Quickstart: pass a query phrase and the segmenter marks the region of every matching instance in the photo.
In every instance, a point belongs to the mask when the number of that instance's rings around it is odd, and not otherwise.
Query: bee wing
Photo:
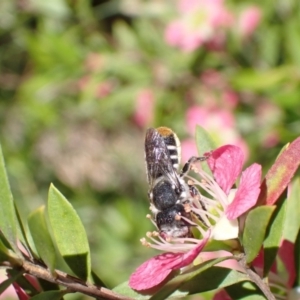
[[[145,140],[145,155],[148,183],[152,188],[154,180],[158,178],[163,175],[168,177],[171,182],[177,187],[181,187],[178,179],[178,175],[175,170],[173,166],[167,146],[163,138],[156,129],[152,128],[147,130]]]

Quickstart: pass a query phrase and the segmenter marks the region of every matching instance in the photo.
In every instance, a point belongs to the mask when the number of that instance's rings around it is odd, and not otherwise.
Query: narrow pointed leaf
[[[42,279],[40,277],[38,280],[40,287],[41,285],[41,290],[46,291],[60,290],[60,289],[59,285]]]
[[[10,188],[7,175],[5,168],[5,165],[1,147],[0,144],[0,192],[1,190],[0,197],[0,227],[3,234],[6,238],[10,244],[13,249],[17,252],[19,252],[17,245],[17,219],[15,210],[14,206],[13,197]]]
[[[81,278],[86,280],[89,275],[90,277],[91,267],[90,250],[85,230],[78,215],[74,209],[64,196],[51,184],[49,191],[48,204],[47,209],[49,218],[56,243],[59,250],[63,258],[75,274]]]
[[[2,262],[6,260],[7,260],[7,259],[9,256],[9,250],[6,245],[2,242],[1,237],[0,239],[0,262]],[[1,233],[0,235],[1,236]]]
[[[15,210],[18,222],[17,221],[17,226],[18,238],[19,240],[22,244],[28,253],[32,254],[31,251],[32,250],[30,246],[30,244],[25,233],[25,228],[20,216],[20,214],[15,204]]]
[[[29,298],[32,300],[58,300],[62,299],[62,297],[67,293],[64,291],[47,291],[38,294],[33,297]]]
[[[92,278],[95,285],[103,287],[106,287],[105,283],[104,283],[98,275],[92,270],[91,273]]]
[[[264,204],[271,205],[275,203],[279,197],[287,187],[291,180],[294,174],[298,168],[300,163],[300,136],[290,144],[285,147],[281,152],[276,160],[266,175],[261,187],[261,192],[259,197],[258,204]]]
[[[271,216],[275,209],[275,206],[260,206],[250,211],[247,216],[243,236],[243,245],[245,250],[246,256],[246,262],[249,263],[257,256],[260,250],[264,240],[267,227],[269,223]]]
[[[127,281],[113,288],[113,291],[124,296],[129,297],[136,300],[145,300],[150,298],[151,297],[151,293],[149,290],[149,294],[147,291],[143,291],[143,294],[141,294],[130,288],[129,283],[129,281]]]
[[[46,217],[45,211],[45,207],[43,206],[31,213],[28,219],[28,225],[36,248],[40,258],[42,259],[51,271],[53,271],[55,267],[55,263],[56,259],[55,254],[55,248],[53,244],[51,236],[48,229],[45,217]]]
[[[293,182],[292,183],[291,188],[291,192],[287,200],[287,206],[285,222],[284,227],[284,238],[289,241],[293,243],[295,242],[300,228],[300,203],[299,199],[300,191],[300,178],[298,178]]]
[[[286,199],[282,199],[278,204],[271,218],[269,225],[268,225],[266,237],[264,243],[264,276],[266,276],[269,272],[273,263],[274,263],[283,235],[284,223],[285,219],[287,202]]]
[[[207,153],[217,148],[217,146],[210,135],[209,134],[205,129],[198,125],[196,127],[196,136],[195,134],[197,149],[198,149],[198,153],[201,157],[204,153]],[[206,165],[208,164],[203,163],[202,166],[203,170],[209,174],[212,174],[210,168]]]
[[[24,273],[23,269],[22,271],[19,271],[12,276],[5,280],[1,282],[0,287],[0,295],[14,282]]]
[[[226,291],[231,298],[237,300],[241,299],[242,300],[265,300],[266,298],[256,285],[255,285],[251,282],[240,282],[236,284],[231,286],[225,287]]]
[[[212,290],[219,288],[223,288],[231,285],[241,281],[246,281],[248,278],[246,274],[233,270],[227,268],[217,267],[214,266],[200,273],[191,280],[187,282],[179,288],[182,291],[188,291],[188,294],[194,294]]]

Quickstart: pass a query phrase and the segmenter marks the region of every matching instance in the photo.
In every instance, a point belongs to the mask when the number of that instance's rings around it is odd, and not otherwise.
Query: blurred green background
[[[300,135],[300,30],[300,5],[298,0],[232,1],[211,0],[212,6],[204,0],[198,1],[198,9],[190,9],[191,1],[163,1],[121,0],[117,1],[51,0],[0,0],[0,137],[14,196],[23,219],[34,209],[46,202],[48,189],[51,182],[68,198],[82,219],[89,238],[92,254],[93,268],[108,286],[112,287],[124,281],[141,262],[157,252],[141,247],[139,239],[154,226],[144,217],[148,212],[147,186],[144,162],[144,135],[147,128],[165,125],[174,129],[182,141],[183,159],[196,154],[193,138],[195,124],[200,124],[210,132],[219,145],[231,143],[241,145],[247,156],[247,165],[255,161],[262,164],[265,171],[271,165],[282,146]]]

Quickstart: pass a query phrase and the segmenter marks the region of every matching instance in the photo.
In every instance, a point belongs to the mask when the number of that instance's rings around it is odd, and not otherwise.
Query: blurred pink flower
[[[181,149],[182,155],[181,155],[183,163],[187,162],[192,156],[197,156],[197,152],[198,153],[195,141],[193,139],[189,138],[190,139],[186,139],[181,142]]]
[[[192,134],[195,132],[196,124],[206,128],[208,131],[215,130],[220,130],[220,128],[223,130],[227,128],[234,128],[234,117],[232,113],[226,110],[218,109],[208,109],[205,107],[196,106],[192,106],[187,110],[186,117],[188,132]]]
[[[227,110],[231,110],[235,108],[239,102],[239,98],[237,93],[231,88],[227,80],[224,75],[224,74],[215,70],[209,69],[205,71],[200,75],[200,88],[199,95],[202,95],[203,100],[202,101],[203,105],[209,108],[226,108]]]
[[[186,115],[186,119],[187,131],[194,137],[196,125],[199,125],[205,128],[210,134],[218,144],[222,144],[229,143],[241,147],[246,157],[248,157],[248,149],[247,145],[241,137],[236,129],[235,119],[233,114],[230,110],[222,108],[214,107],[210,108],[197,106],[192,106],[187,110]]]
[[[252,6],[247,8],[243,11],[239,17],[238,24],[238,31],[241,37],[246,38],[253,34],[254,30],[255,31],[259,24],[261,20],[261,11],[259,7],[255,6]]]
[[[154,98],[153,91],[150,89],[145,89],[141,91],[140,91],[136,99],[135,108],[133,119],[137,125],[143,128],[146,127],[152,122],[154,113]]]
[[[104,81],[100,83],[99,83],[97,87],[96,88],[96,93],[95,93],[97,98],[101,99],[106,97],[112,92],[113,88],[113,83],[109,81]]]
[[[229,108],[235,108],[237,105],[239,101],[237,93],[232,90],[228,89],[226,90],[225,90],[222,96],[222,100],[227,104]]]
[[[194,50],[204,44],[217,38],[219,33],[225,28],[229,27],[232,23],[233,18],[231,14],[224,5],[222,0],[180,0],[178,4],[178,8],[180,16],[179,19],[172,22],[167,26],[165,33],[165,40],[169,45],[178,47],[183,50],[189,52]]]
[[[89,72],[98,72],[103,68],[104,62],[104,57],[99,53],[92,52],[88,54],[87,55],[84,64],[85,69]]]
[[[112,92],[114,88],[114,84],[112,80],[108,80],[99,82],[94,81],[93,77],[91,75],[88,75],[81,77],[77,82],[78,89],[83,92],[83,93],[88,92],[88,94],[97,98],[100,99],[107,97]]]

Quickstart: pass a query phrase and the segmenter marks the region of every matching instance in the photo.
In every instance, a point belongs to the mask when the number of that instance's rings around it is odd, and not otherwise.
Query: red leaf
[[[269,205],[273,205],[278,199],[283,192],[287,187],[291,180],[294,174],[298,168],[300,163],[300,136],[290,144],[281,152],[279,156],[266,175],[264,180],[261,186],[261,191],[258,203],[262,205],[265,204]]]

